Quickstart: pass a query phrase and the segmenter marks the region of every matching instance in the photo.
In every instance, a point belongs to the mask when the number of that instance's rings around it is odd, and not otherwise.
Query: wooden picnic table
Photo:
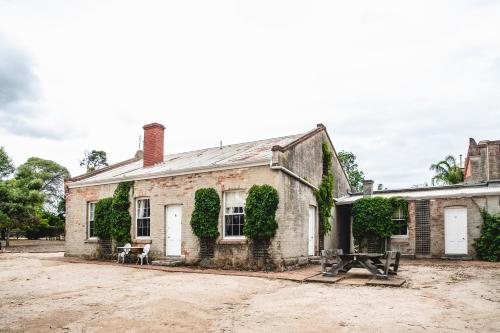
[[[332,276],[336,275],[340,272],[346,273],[353,268],[364,268],[377,278],[386,278],[390,275],[397,275],[397,272],[399,264],[400,252],[393,251],[389,251],[384,254],[378,253],[337,253],[337,263],[332,265],[330,269],[326,269],[323,273],[324,276]],[[385,262],[381,261],[385,259]]]

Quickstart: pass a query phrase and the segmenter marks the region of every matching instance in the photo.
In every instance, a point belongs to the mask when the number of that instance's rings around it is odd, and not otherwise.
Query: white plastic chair
[[[137,263],[135,264],[138,264],[140,259],[141,265],[143,265],[143,261],[144,257],[146,259],[146,263],[149,264],[149,260],[148,255],[150,248],[150,244],[146,244],[143,249],[143,252],[137,256]]]
[[[117,263],[121,262],[120,261],[120,259],[122,259],[122,263],[124,263],[126,257],[126,255],[127,257],[131,250],[131,245],[132,244],[129,243],[125,244],[122,252],[118,253],[117,258]]]

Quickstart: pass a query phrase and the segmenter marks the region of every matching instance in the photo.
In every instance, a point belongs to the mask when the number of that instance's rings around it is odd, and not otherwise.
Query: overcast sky
[[[31,156],[55,160],[76,175],[85,171],[78,163],[86,149],[105,149],[111,163],[132,157],[137,149],[143,124],[158,121],[166,126],[166,153],[170,153],[227,144],[305,132],[322,123],[326,125],[336,149],[355,152],[365,176],[390,188],[405,187],[430,181],[429,165],[449,154],[466,154],[468,139],[500,139],[500,1],[254,1],[47,1],[0,0],[0,142],[18,166]]]

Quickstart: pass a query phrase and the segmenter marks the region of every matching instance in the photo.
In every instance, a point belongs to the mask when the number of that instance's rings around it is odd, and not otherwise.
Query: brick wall
[[[500,212],[500,197],[496,196],[489,196],[487,197],[465,198],[443,198],[430,200],[431,245],[431,256],[436,257],[441,257],[445,255],[445,208],[449,207],[460,206],[467,208],[467,226],[468,256],[475,256],[475,250],[473,246],[475,239],[479,237],[482,220],[479,207],[487,208],[490,213]],[[415,255],[415,201],[409,201],[409,218],[408,227],[409,231],[408,238],[391,239],[391,249],[400,251],[405,255]]]

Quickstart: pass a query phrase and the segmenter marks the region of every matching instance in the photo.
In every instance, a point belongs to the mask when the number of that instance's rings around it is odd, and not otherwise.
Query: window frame
[[[90,215],[91,209],[92,204],[94,208],[93,211],[93,217],[92,221],[93,225],[92,231],[93,229],[95,234],[95,208],[97,201],[88,201],[87,204],[87,217],[86,221],[87,229],[86,235],[87,233],[87,240],[97,240],[99,239],[97,236],[93,235],[91,237],[90,232],[91,228],[90,225],[91,219],[90,221],[91,213]]]
[[[223,206],[222,227],[222,238],[226,240],[245,240],[246,238],[244,234],[240,236],[226,236],[225,232],[226,230],[226,216],[241,215],[245,218],[244,206],[244,202],[243,205],[243,213],[233,214],[226,214],[226,195],[227,193],[236,192],[242,192],[246,198],[246,190],[240,189],[235,189],[233,190],[228,190],[223,192]]]
[[[406,234],[402,235],[404,234],[391,235],[391,239],[406,239],[409,237],[408,218],[405,219],[403,215],[403,212],[401,207],[399,207],[397,211],[399,213],[397,218],[396,219],[393,215],[392,219],[393,223],[395,221],[402,221],[406,220]]]
[[[135,199],[135,233],[136,239],[151,239],[151,201],[150,197],[138,197],[136,198]],[[149,202],[149,217],[146,218],[149,220],[149,235],[147,236],[139,236],[138,229],[138,225],[139,213],[138,208],[139,210],[139,206],[138,202],[141,200],[148,200]]]

